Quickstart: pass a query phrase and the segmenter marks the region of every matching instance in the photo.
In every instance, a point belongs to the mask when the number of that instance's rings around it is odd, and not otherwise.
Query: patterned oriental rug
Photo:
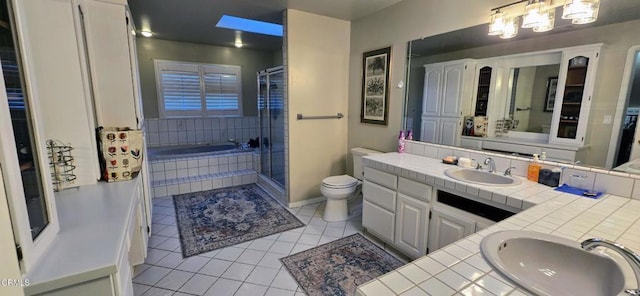
[[[173,196],[183,257],[187,257],[281,232],[304,226],[303,223],[255,184],[245,185],[192,193],[176,195]]]
[[[309,296],[324,295],[355,295],[357,286],[402,266],[404,262],[395,257],[359,234],[355,234],[287,257],[280,259],[283,264]]]

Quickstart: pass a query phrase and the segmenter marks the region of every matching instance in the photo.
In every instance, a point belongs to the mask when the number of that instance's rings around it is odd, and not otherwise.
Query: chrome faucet
[[[628,289],[624,291],[629,295],[636,296],[640,296],[640,256],[629,249],[620,244],[603,239],[599,238],[593,238],[585,240],[581,243],[581,247],[586,251],[590,251],[594,249],[599,246],[603,246],[615,251],[621,255],[631,266],[636,278],[638,288],[634,289]]]
[[[240,142],[236,140],[232,139],[234,138],[230,138],[229,137],[228,142],[231,142],[235,144],[236,148],[240,148],[241,146]]]
[[[504,173],[504,176],[512,176],[512,169],[514,169],[517,167],[510,167],[506,169]]]
[[[496,170],[495,163],[493,159],[489,157],[485,159],[484,164],[487,165],[488,165],[488,172],[491,173],[495,172]]]

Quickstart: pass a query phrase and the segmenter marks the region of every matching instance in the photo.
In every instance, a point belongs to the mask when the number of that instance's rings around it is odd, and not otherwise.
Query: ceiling
[[[199,43],[222,46],[233,46],[236,34],[234,30],[215,28],[216,24],[220,18],[224,14],[274,23],[282,24],[282,11],[286,9],[293,9],[350,21],[356,20],[392,5],[403,0],[128,0],[133,19],[138,31],[143,30],[150,30],[155,34],[154,38],[186,42]],[[281,49],[282,38],[252,33],[242,32],[241,37],[246,48],[265,51],[273,51]]]
[[[640,19],[640,0],[601,0],[598,18],[594,23],[583,25],[574,25],[568,20],[561,19],[562,7],[558,7],[556,14],[555,27],[552,31],[543,33],[536,33],[529,29],[520,29],[518,34],[515,38],[509,39],[501,39],[496,36],[487,36],[488,24],[484,24],[455,31],[445,33],[413,41],[411,47],[411,52],[412,56],[424,56],[456,51],[477,47],[489,45],[516,40],[522,40],[539,36],[542,34],[554,34],[591,27]],[[491,13],[487,10],[487,22]]]

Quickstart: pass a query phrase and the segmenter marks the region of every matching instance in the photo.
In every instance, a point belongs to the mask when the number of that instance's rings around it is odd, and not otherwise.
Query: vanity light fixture
[[[518,32],[518,23],[520,18],[522,18],[522,28],[532,28],[534,32],[545,32],[553,29],[555,22],[555,12],[557,7],[563,6],[562,19],[571,19],[573,24],[586,24],[595,21],[598,16],[600,0],[521,0],[491,9],[492,14],[490,18],[488,35],[497,35],[504,39],[515,37]]]

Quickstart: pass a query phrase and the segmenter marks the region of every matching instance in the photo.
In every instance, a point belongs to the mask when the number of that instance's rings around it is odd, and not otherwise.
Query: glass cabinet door
[[[557,133],[557,138],[576,139],[577,135],[577,129],[579,121],[585,87],[586,76],[589,62],[589,58],[584,56],[578,56],[569,60],[566,72],[566,77],[565,86],[563,92],[563,98],[560,110],[560,116]]]
[[[547,96],[555,95],[554,102],[552,126],[551,128],[549,142],[551,143],[575,145],[583,145],[584,143],[587,125],[589,118],[590,108],[598,61],[599,53],[601,45],[586,46],[578,49],[564,51],[561,63],[557,86],[555,94],[547,94]]]
[[[474,116],[487,116],[487,112],[492,72],[493,71],[492,67],[486,66],[479,69],[478,76],[477,87],[475,99],[476,98]]]

